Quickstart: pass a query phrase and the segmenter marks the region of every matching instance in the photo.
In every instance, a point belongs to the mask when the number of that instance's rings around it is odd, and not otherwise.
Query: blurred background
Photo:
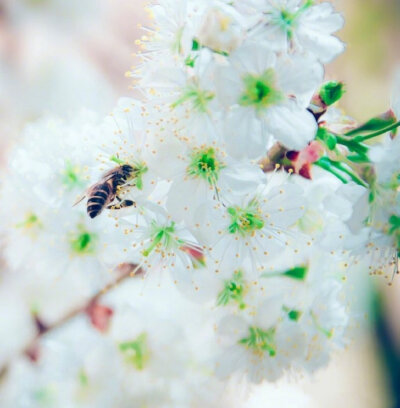
[[[109,112],[119,96],[134,95],[125,73],[134,63],[135,41],[141,34],[137,23],[145,23],[144,0],[0,0],[0,160],[4,162],[7,150],[18,140],[18,135],[25,124],[47,112],[55,113],[67,117],[84,107],[92,109],[103,115]],[[400,279],[396,278],[391,288],[372,280],[367,283],[354,279],[349,290],[364,294],[358,309],[366,311],[366,316],[357,316],[357,320],[362,323],[354,328],[356,341],[350,341],[346,352],[338,352],[330,366],[312,378],[302,378],[300,385],[308,394],[315,407],[388,408],[400,408]],[[328,67],[327,78],[343,80],[346,84],[347,92],[341,105],[348,114],[361,121],[388,109],[391,91],[391,79],[396,66],[400,64],[400,0],[334,0],[335,7],[346,16],[346,26],[339,35],[347,44],[347,52]]]

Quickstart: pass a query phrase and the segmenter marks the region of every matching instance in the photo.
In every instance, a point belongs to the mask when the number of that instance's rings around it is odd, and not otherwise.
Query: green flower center
[[[85,184],[81,177],[81,170],[78,166],[74,166],[71,162],[67,161],[65,169],[62,174],[62,182],[67,189],[71,190],[77,187],[81,187]]]
[[[212,92],[200,89],[200,87],[196,84],[191,84],[186,87],[181,94],[180,98],[171,105],[173,109],[174,108],[187,102],[188,102],[192,105],[193,109],[199,112],[207,112],[208,104],[216,95]]]
[[[258,76],[256,75],[248,74],[243,77],[244,91],[240,98],[239,103],[242,106],[253,106],[260,109],[279,103],[283,100],[283,93],[277,89],[276,84],[275,72],[271,69],[267,69],[263,74]]]
[[[196,60],[196,56],[194,56],[188,55],[185,60],[185,65],[192,68],[195,66]]]
[[[131,364],[139,371],[143,370],[146,364],[150,358],[150,353],[148,345],[147,334],[142,332],[135,340],[127,342],[121,343],[119,346],[120,351],[125,355],[127,362]]]
[[[291,27],[295,21],[298,14],[296,13],[292,13],[286,10],[282,10],[280,13],[280,18],[279,20],[282,26],[288,31],[292,30],[291,29]]]
[[[87,255],[92,253],[95,251],[97,238],[96,234],[88,232],[82,225],[79,225],[77,233],[71,234],[70,243],[71,249],[74,254],[81,255]]]
[[[155,250],[159,249],[163,249],[167,250],[183,243],[176,239],[174,235],[175,229],[175,223],[171,221],[171,224],[167,226],[160,226],[153,222],[151,228],[150,238],[151,242],[148,248],[142,251],[142,254],[147,257]]]
[[[232,301],[238,304],[240,309],[245,309],[246,305],[244,302],[245,282],[243,278],[243,271],[236,271],[232,279],[224,282],[224,287],[222,291],[218,294],[217,301],[217,306],[225,306]]]
[[[314,0],[306,0],[304,3],[297,11],[293,12],[283,9],[278,11],[278,12],[273,18],[274,23],[281,27],[287,34],[290,40],[293,36],[293,30],[297,22],[298,17],[305,11],[314,4]]]
[[[36,402],[41,406],[50,406],[54,404],[55,400],[56,390],[50,385],[45,387],[38,389],[33,392],[33,397]]]
[[[87,387],[89,384],[89,379],[84,369],[81,369],[78,374],[78,376],[79,382],[82,387]]]
[[[192,153],[191,157],[191,161],[187,169],[188,175],[201,178],[207,181],[209,184],[214,185],[218,179],[219,173],[223,165],[217,159],[215,150],[212,148],[200,149],[202,150],[195,149]]]
[[[23,228],[28,230],[30,229],[37,228],[41,228],[42,226],[42,222],[41,224],[40,220],[36,214],[32,213],[28,213],[24,221],[21,222],[16,225],[16,228]]]
[[[248,337],[239,340],[239,344],[240,344],[253,351],[257,354],[264,355],[264,353],[268,353],[270,357],[276,356],[275,333],[275,328],[273,328],[266,330],[256,327],[250,327]]]
[[[231,223],[228,228],[228,229],[231,234],[250,235],[254,234],[258,230],[262,229],[264,227],[265,223],[260,214],[259,209],[255,200],[253,200],[247,207],[243,209],[238,207],[229,207],[227,210],[231,218]]]

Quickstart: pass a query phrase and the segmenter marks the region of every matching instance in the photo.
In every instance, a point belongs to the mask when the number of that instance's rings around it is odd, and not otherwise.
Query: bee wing
[[[103,175],[100,181],[98,182],[104,183],[113,178],[119,171],[119,167],[117,167],[110,170],[103,174]]]
[[[87,194],[86,193],[78,199],[73,205],[73,207],[74,207],[79,204],[79,203],[85,199]]]
[[[99,183],[96,183],[88,188],[83,195],[79,197],[77,201],[73,204],[73,207],[77,205],[81,202],[88,196],[89,196],[94,189]]]

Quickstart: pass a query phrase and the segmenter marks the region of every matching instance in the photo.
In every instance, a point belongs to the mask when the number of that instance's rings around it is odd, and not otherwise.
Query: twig
[[[136,265],[132,264],[122,264],[117,269],[120,274],[117,279],[104,287],[81,306],[73,310],[51,325],[46,325],[40,320],[38,316],[34,316],[38,331],[34,338],[29,343],[21,352],[22,355],[27,355],[29,356],[32,351],[40,341],[42,337],[60,327],[82,313],[86,313],[90,306],[94,304],[109,291],[129,277],[138,275],[144,271]],[[2,381],[6,376],[12,361],[9,361],[0,368],[0,381]]]

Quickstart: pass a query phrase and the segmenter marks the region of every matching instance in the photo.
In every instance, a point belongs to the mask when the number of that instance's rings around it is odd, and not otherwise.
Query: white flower
[[[349,317],[346,310],[346,306],[341,295],[342,287],[338,281],[326,279],[326,281],[318,285],[314,289],[314,294],[315,298],[307,315],[302,323],[303,329],[308,334],[307,349],[305,360],[301,365],[310,371],[314,371],[328,363],[331,351],[334,347],[339,348],[343,348],[345,344],[345,331],[349,322]]]
[[[372,146],[369,152],[369,156],[375,165],[376,173],[379,184],[389,184],[396,181],[400,173],[400,167],[398,159],[400,152],[400,139],[397,137],[393,139],[386,136],[382,143]]]
[[[216,7],[210,8],[204,17],[204,19],[197,37],[201,46],[204,46],[218,52],[229,53],[233,51],[242,42],[244,35],[244,27],[239,14],[231,7],[221,7]]]
[[[270,381],[276,381],[284,372],[290,368],[291,361],[301,356],[306,346],[306,338],[302,336],[297,324],[289,321],[276,325],[281,311],[279,301],[276,306],[271,308],[271,304],[267,301],[258,308],[256,316],[245,319],[241,317],[230,316],[222,320],[218,326],[218,330],[226,349],[217,359],[217,375],[224,378],[237,371],[246,375],[251,382],[259,383],[266,379]]]
[[[273,270],[269,270],[256,282],[251,281],[246,270],[238,271],[227,281],[218,296],[218,302],[225,314],[217,325],[220,338],[221,353],[217,359],[217,373],[225,377],[236,371],[242,371],[252,381],[257,383],[264,379],[274,381],[287,372],[301,371],[305,368],[312,371],[326,363],[333,348],[344,344],[343,336],[349,320],[343,296],[341,295],[342,287],[336,276],[345,271],[338,260],[331,259],[330,263],[326,263],[326,254],[313,250],[309,255],[309,264],[296,264],[287,251],[274,265]],[[284,264],[297,266],[286,268]]]
[[[211,374],[208,361],[209,357],[208,351],[213,345],[209,333],[213,333],[209,323],[209,312],[204,306],[192,302],[177,291],[174,283],[168,279],[164,279],[163,284],[154,275],[148,277],[144,283],[136,278],[127,281],[113,292],[108,293],[104,300],[114,311],[110,335],[119,352],[125,380],[121,382],[123,394],[130,397],[135,403],[141,402],[153,407],[199,407],[204,406],[219,407],[218,402],[225,397],[225,384],[217,382]]]
[[[248,267],[251,274],[255,276],[265,268],[265,264],[289,244],[288,240],[295,235],[290,229],[302,215],[304,211],[302,189],[292,183],[284,183],[276,187],[272,185],[261,186],[258,193],[239,197],[224,205],[207,204],[200,208],[195,218],[194,232],[208,247],[208,251],[214,262],[216,272],[229,273],[236,269],[235,265],[239,262],[244,267]]]
[[[369,213],[365,223],[367,228],[363,230],[364,235],[359,246],[353,253],[360,257],[366,257],[370,273],[374,274],[383,275],[390,280],[398,270],[398,254],[400,246],[400,196],[399,192],[400,180],[400,168],[398,159],[400,152],[400,144],[398,138],[392,139],[387,136],[383,143],[371,147],[369,154],[375,166],[375,174],[376,180],[372,183],[369,199]]]
[[[367,200],[368,192],[365,188],[352,183],[344,185],[333,176],[319,169],[314,169],[314,175],[312,181],[299,177],[294,177],[294,179],[305,191],[305,196],[307,201],[305,214],[299,221],[299,227],[301,231],[311,236],[314,244],[328,251],[339,251],[352,248],[354,236],[350,231],[356,233],[364,226],[364,222],[368,215],[368,205]]]
[[[140,82],[140,86],[148,91],[150,100],[154,103],[162,103],[164,107],[158,116],[161,120],[156,121],[160,129],[172,122],[175,129],[184,129],[186,137],[191,137],[202,142],[211,142],[220,139],[219,121],[220,115],[216,98],[215,84],[213,79],[216,62],[213,54],[210,50],[203,48],[185,62],[181,62],[166,58],[158,64],[154,64],[153,70],[145,73]],[[164,110],[168,106],[168,113]]]
[[[187,220],[190,226],[192,218],[198,208],[206,202],[211,202],[215,200],[219,202],[226,202],[230,197],[254,192],[265,178],[258,164],[252,164],[236,160],[227,155],[224,149],[215,144],[205,145],[199,145],[183,140],[178,140],[174,134],[166,134],[161,138],[154,139],[151,145],[151,154],[148,161],[153,171],[157,172],[160,177],[166,178],[173,183],[168,192],[166,207],[175,220]]]
[[[312,114],[306,110],[309,101],[304,104],[302,100],[304,96],[312,93],[321,81],[323,72],[321,66],[314,60],[298,56],[288,59],[282,57],[278,59],[271,50],[260,44],[244,44],[230,56],[230,66],[218,68],[216,75],[216,83],[219,100],[229,109],[224,130],[225,140],[230,153],[236,156],[243,157],[257,158],[266,153],[271,137],[279,141],[289,149],[300,150],[306,146],[315,136],[317,129],[317,124]]]
[[[119,231],[124,235],[119,244],[126,261],[138,264],[138,267],[143,267],[145,271],[153,274],[157,273],[161,282],[165,273],[171,274],[175,284],[180,288],[185,289],[192,284],[192,275],[195,269],[204,266],[204,256],[202,247],[187,227],[182,223],[176,223],[168,213],[160,206],[147,202],[138,202],[138,210],[131,215],[124,216],[118,220]]]
[[[254,28],[254,35],[258,38],[263,40],[279,51],[286,51],[293,50],[310,52],[323,62],[329,62],[344,51],[344,45],[339,39],[332,35],[344,26],[344,19],[340,14],[335,12],[332,5],[327,2],[316,4],[311,0],[285,0],[281,1],[271,0],[263,1],[255,0],[254,2],[258,11],[262,11],[263,15],[261,22]]]
[[[93,330],[85,318],[81,316],[76,319],[66,326],[44,338],[41,343],[36,345],[38,349],[38,361],[34,363],[24,358],[19,358],[12,368],[8,379],[9,383],[3,395],[2,407],[26,406],[39,406],[44,404],[63,408],[92,406],[99,407],[103,404],[111,406],[126,398],[120,394],[118,384],[122,381],[117,352],[109,341]],[[108,378],[111,370],[114,374],[112,378]]]
[[[146,37],[152,41],[146,41],[146,47],[149,51],[163,54],[167,53],[176,54],[186,53],[191,49],[192,45],[193,32],[194,28],[192,19],[195,12],[192,2],[188,0],[172,1],[174,0],[162,0],[157,4],[146,8],[146,9],[153,24],[151,25],[157,30],[149,30],[150,37]]]
[[[90,162],[88,152],[92,150],[92,146],[82,143],[82,134],[89,138],[97,131],[96,122],[90,115],[84,115],[68,124],[56,119],[41,120],[27,128],[24,138],[19,147],[11,155],[10,166],[0,194],[6,199],[0,213],[3,226],[2,232],[6,234],[4,254],[8,266],[19,276],[29,307],[38,310],[51,321],[70,308],[73,303],[89,297],[114,277],[108,272],[118,265],[118,253],[114,252],[111,244],[108,248],[106,243],[114,241],[117,237],[109,238],[115,229],[111,227],[113,220],[106,218],[90,222],[84,209],[73,208],[74,202],[85,190],[88,184],[88,171],[86,164]],[[64,294],[54,308],[50,306],[60,292]],[[65,294],[66,285],[71,285],[75,289]]]

